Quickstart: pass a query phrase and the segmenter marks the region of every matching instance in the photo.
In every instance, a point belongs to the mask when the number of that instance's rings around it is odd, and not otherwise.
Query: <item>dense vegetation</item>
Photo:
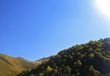
[[[88,43],[74,46],[68,49],[66,49],[58,53],[57,55],[50,57],[50,60],[46,62],[44,62],[38,66],[36,67],[38,68],[33,69],[30,71],[25,71],[19,74],[18,76],[110,76],[110,38],[106,38],[108,39],[101,39],[97,41],[91,41]]]
[[[24,59],[20,58],[16,58],[2,54],[0,54],[0,76],[15,76],[22,71],[27,70],[29,70],[36,66],[35,64]]]

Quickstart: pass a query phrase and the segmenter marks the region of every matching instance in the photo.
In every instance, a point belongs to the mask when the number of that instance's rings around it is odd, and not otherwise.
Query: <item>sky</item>
[[[110,37],[110,30],[109,32],[110,25],[109,20],[107,21],[100,13],[95,5],[94,0],[0,0],[0,53],[1,53],[16,57],[22,57],[29,60],[36,60],[53,55],[57,54],[60,51],[66,48],[68,48],[74,45],[88,42],[91,40],[98,40],[98,39]]]

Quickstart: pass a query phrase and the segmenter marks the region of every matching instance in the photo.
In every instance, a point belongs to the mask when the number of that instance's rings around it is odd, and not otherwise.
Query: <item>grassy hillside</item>
[[[38,66],[36,67],[38,68],[33,69],[30,71],[26,71],[19,74],[18,76],[110,76],[110,38],[106,38],[108,39],[103,39],[96,41],[91,41],[88,43],[74,46],[68,49],[66,49],[58,53],[57,55],[50,57],[49,61],[43,63]]]
[[[21,71],[33,69],[31,68],[35,67],[35,64],[31,62],[27,61],[24,59],[20,58],[16,58],[12,57],[2,54],[0,54],[0,76],[17,76],[15,75],[21,72]]]

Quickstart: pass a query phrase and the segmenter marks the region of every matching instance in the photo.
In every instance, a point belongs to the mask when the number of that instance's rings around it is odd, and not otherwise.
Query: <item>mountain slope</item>
[[[57,55],[50,57],[49,61],[43,63],[38,66],[36,67],[38,68],[33,69],[30,71],[26,71],[19,74],[18,76],[110,76],[110,38],[105,38],[107,39],[101,39],[97,41],[91,41],[88,43],[74,46],[68,49],[66,49],[58,53]]]
[[[33,68],[34,66],[35,68],[35,64],[24,59],[20,58],[16,58],[12,57],[2,54],[0,54],[0,76],[15,76],[22,71],[27,70],[29,70]]]

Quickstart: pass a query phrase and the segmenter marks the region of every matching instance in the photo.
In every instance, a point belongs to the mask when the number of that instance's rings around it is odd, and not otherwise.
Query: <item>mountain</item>
[[[105,38],[107,39],[101,39],[97,41],[91,41],[88,43],[77,45],[74,46],[70,48],[66,49],[63,50],[58,53],[57,55],[49,57],[49,60],[40,64],[35,68],[29,71],[24,71],[21,73],[17,75],[20,76],[110,76],[110,38]]]
[[[16,58],[2,54],[0,54],[0,76],[15,76],[19,73],[25,70],[29,70],[35,67],[36,66],[35,63],[31,62],[19,57],[17,58]]]

